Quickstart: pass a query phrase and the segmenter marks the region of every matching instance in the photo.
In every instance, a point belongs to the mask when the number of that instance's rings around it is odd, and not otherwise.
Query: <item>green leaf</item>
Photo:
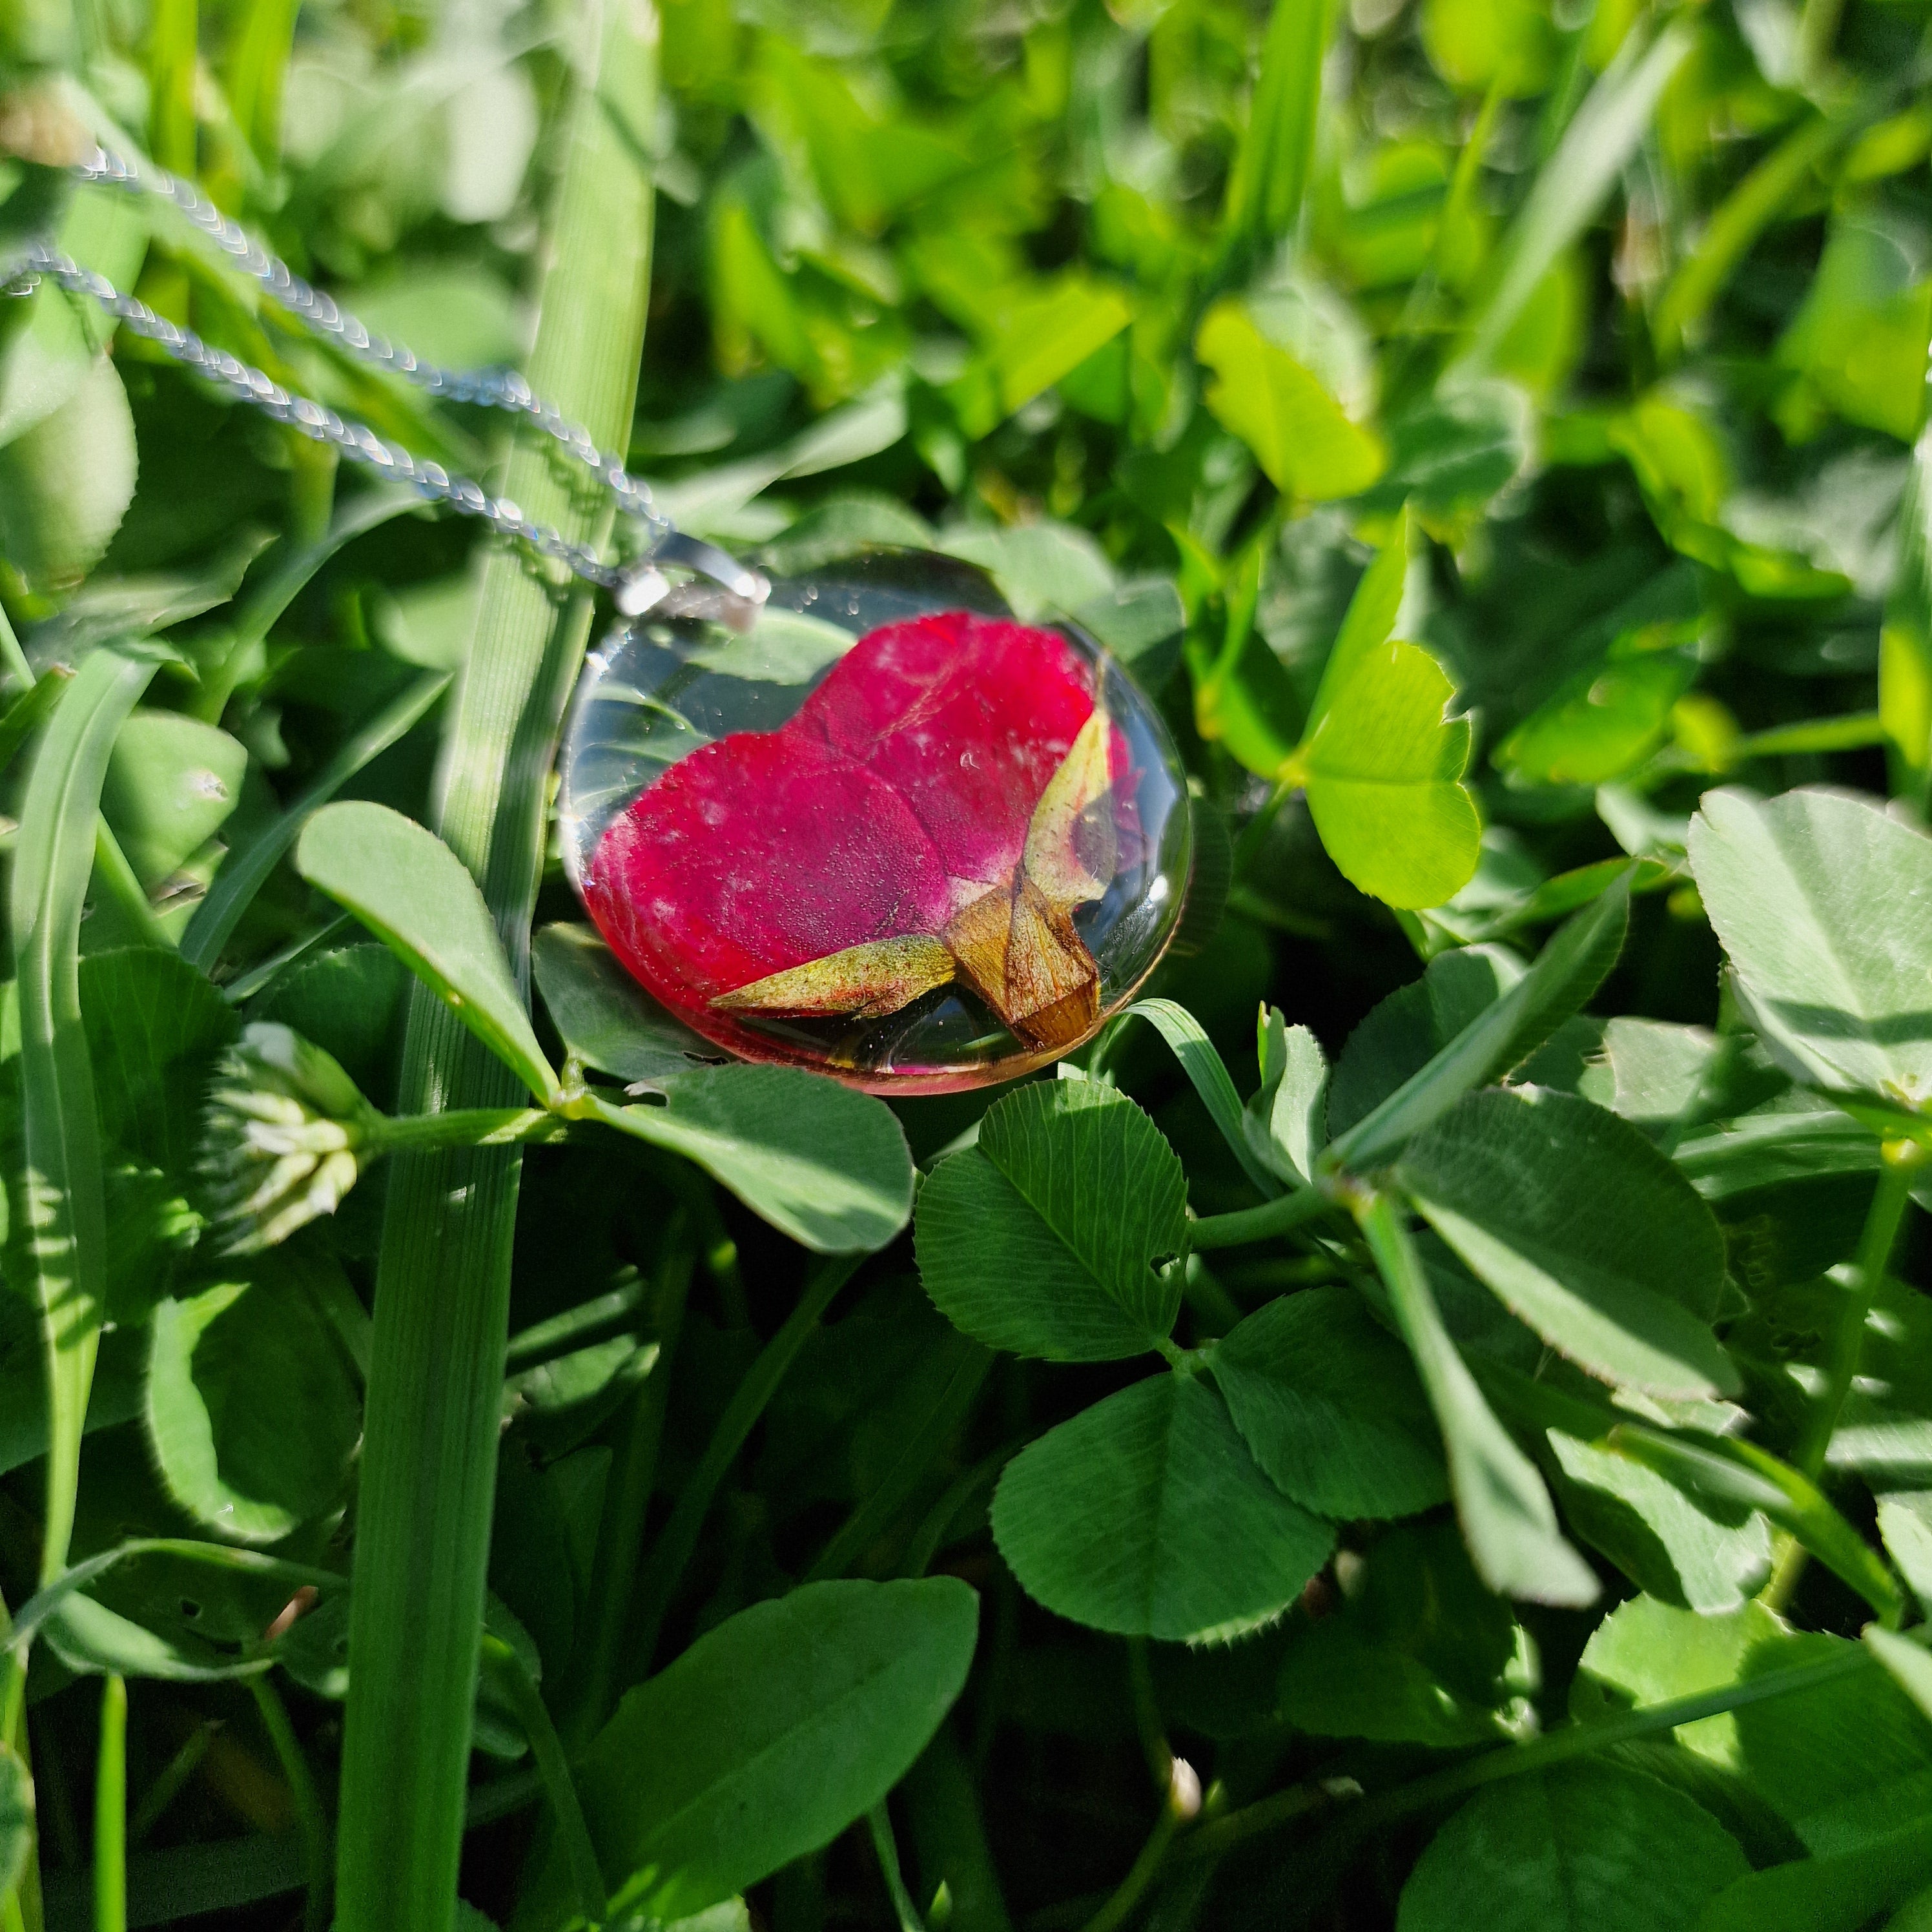
[[[1544,1602],[1574,1606],[1593,1601],[1600,1588],[1594,1573],[1559,1534],[1549,1494],[1538,1472],[1492,1413],[1443,1324],[1415,1245],[1390,1198],[1376,1198],[1362,1216],[1363,1229],[1389,1292],[1394,1312],[1435,1412],[1448,1454],[1452,1494],[1477,1572],[1497,1592]]]
[[[0,1742],[0,1900],[10,1898],[26,1868],[34,1840],[34,1795],[32,1779],[22,1760],[10,1744]]]
[[[615,1876],[611,1910],[674,1920],[718,1904],[832,1838],[886,1796],[922,1750],[962,1688],[974,1651],[978,1606],[972,1591],[955,1578],[914,1581],[820,1582],[742,1611],[701,1637],[668,1668],[627,1695],[581,1761],[578,1777],[586,1819],[604,1872]]]
[[[1300,1184],[1312,1181],[1316,1160],[1325,1143],[1329,1067],[1318,1040],[1306,1026],[1288,1027],[1280,1010],[1264,1006],[1258,1034],[1262,1083],[1244,1111],[1244,1126],[1251,1149],[1281,1178]]]
[[[1128,326],[1134,310],[1120,288],[1077,272],[1063,275],[1034,290],[1024,290],[1001,314],[1000,326],[990,350],[988,362],[1001,415],[1008,416],[1071,372]]]
[[[1594,220],[1605,199],[1644,136],[1664,90],[1694,44],[1692,34],[1684,22],[1672,21],[1647,43],[1642,31],[1634,31],[1576,112],[1553,152],[1544,164],[1511,226],[1488,262],[1462,324],[1462,346],[1443,382],[1445,389],[1490,368],[1509,332],[1552,265]]]
[[[152,893],[218,832],[237,805],[248,762],[247,748],[224,730],[177,712],[139,710],[124,723],[116,741],[103,793],[102,811],[143,886]]]
[[[1324,62],[1333,23],[1334,8],[1329,0],[1275,0],[1262,46],[1260,70],[1250,104],[1249,118],[1228,177],[1222,222],[1224,251],[1253,251],[1294,231],[1300,214],[1315,155]]]
[[[1400,512],[1394,530],[1357,584],[1324,668],[1321,683],[1309,710],[1306,729],[1311,735],[1324,720],[1338,694],[1370,664],[1378,650],[1392,639],[1414,555],[1414,525],[1406,508]]]
[[[134,422],[121,379],[110,358],[94,357],[66,400],[0,448],[0,554],[28,581],[41,590],[67,587],[84,575],[107,548],[134,496],[138,463]]]
[[[1406,1148],[1396,1172],[1399,1183],[1462,1261],[1546,1341],[1594,1375],[1660,1394],[1686,1396],[1736,1392],[1740,1382],[1710,1330],[1725,1270],[1723,1238],[1714,1219],[1689,1184],[1635,1128],[1580,1098],[1533,1089],[1491,1089],[1472,1094]]]
[[[1414,1514],[1447,1499],[1448,1488],[1441,1444],[1424,1394],[1404,1348],[1376,1322],[1353,1289],[1329,1286],[1279,1298],[1249,1316],[1215,1346],[1213,1376],[1256,1460],[1284,1492],[1314,1512],[1340,1519],[1393,1517]]]
[[[1928,335],[1932,335],[1932,278],[1915,278],[1913,258],[1883,226],[1853,217],[1835,219],[1805,300],[1777,346],[1777,362],[1801,372],[1824,406],[1850,420],[1910,442],[1924,421]],[[1787,420],[1802,423],[1814,411],[1786,401],[1783,410]]]
[[[1669,732],[1672,708],[1694,680],[1697,668],[1694,658],[1683,650],[1653,650],[1612,658],[1575,674],[1513,730],[1492,754],[1496,764],[1521,780],[1538,784],[1598,784],[1619,777],[1639,764],[1661,743]]]
[[[532,940],[532,966],[539,990],[567,1051],[589,1066],[628,1081],[650,1082],[719,1059],[718,1052],[653,1000],[619,963],[592,928],[557,922],[540,928]]]
[[[1696,1932],[1757,1932],[1774,1925],[1779,1932],[1855,1932],[1877,1922],[1877,1915],[1908,1900],[1932,1874],[1932,1836],[1922,1818],[1860,1843],[1853,1850],[1781,1863],[1739,1878],[1711,1901],[1697,1921]],[[1885,1922],[1888,1932],[1917,1932],[1923,1921],[1912,1917],[1909,1904],[1906,1911]]]
[[[334,948],[298,961],[268,986],[248,1010],[252,1021],[280,1024],[326,1052],[373,1103],[385,1109],[392,1103],[394,1082],[394,1049],[410,977],[407,969],[389,949],[371,940]]]
[[[1749,1440],[1683,1430],[1670,1435],[1635,1422],[1618,1422],[1608,1428],[1602,1439],[1606,1444],[1664,1474],[1694,1497],[1721,1508],[1730,1506],[1760,1510],[1865,1599],[1887,1623],[1896,1623],[1904,1605],[1886,1565],[1810,1478]]]
[[[220,1054],[238,1030],[234,1011],[205,976],[172,953],[143,946],[90,955],[80,963],[78,989],[91,1060],[101,1138],[104,1143],[184,1181],[191,1167],[207,1086]]]
[[[146,1408],[148,1438],[163,1482],[172,1498],[201,1525],[244,1544],[274,1543],[327,1511],[342,1495],[362,1424],[357,1388],[329,1325],[301,1270],[264,1256],[253,1261],[250,1276],[219,1282],[180,1300],[164,1300],[155,1310]]]
[[[1887,1552],[1918,1600],[1922,1612],[1932,1607],[1932,1491],[1898,1492],[1878,1499],[1877,1522]]]
[[[1248,445],[1268,476],[1285,496],[1304,502],[1322,502],[1354,496],[1376,481],[1387,466],[1387,454],[1375,432],[1357,425],[1312,371],[1266,338],[1240,302],[1226,298],[1210,308],[1197,336],[1195,353],[1215,374],[1204,397],[1209,410],[1226,428]]]
[[[1480,1792],[1437,1833],[1404,1886],[1396,1921],[1398,1932],[1461,1932],[1477,1922],[1498,1932],[1659,1932],[1664,1927],[1689,1928],[1708,1900],[1750,1870],[1742,1849],[1708,1813],[1686,1796],[1641,1773],[1608,1763],[1576,1763],[1502,1781]]]
[[[1498,380],[1467,381],[1445,392],[1431,394],[1385,424],[1391,466],[1364,500],[1366,511],[1394,510],[1406,503],[1418,521],[1441,542],[1459,544],[1502,493],[1528,470],[1535,458],[1538,414],[1528,396],[1515,382]]]
[[[1123,1018],[1138,1016],[1152,1024],[1176,1058],[1249,1180],[1265,1198],[1274,1198],[1282,1192],[1280,1182],[1249,1145],[1240,1098],[1227,1068],[1198,1019],[1172,1000],[1156,998],[1138,1000],[1126,1009]]]
[[[1324,1168],[1369,1168],[1388,1160],[1408,1139],[1456,1104],[1464,1093],[1498,1078],[1520,1063],[1590,998],[1616,961],[1628,927],[1629,885],[1627,874],[1564,924],[1525,975],[1363,1120],[1336,1138],[1324,1158]]]
[[[1706,793],[1691,826],[1688,848],[1700,892],[1767,1047],[1801,1079],[1820,1087],[1882,1094],[1912,1108],[1932,1100],[1932,1002],[1927,998],[1925,960],[1932,956],[1932,840],[1888,814],[1879,802],[1834,792],[1802,789],[1766,802],[1729,789]]]
[[[1924,1813],[1932,1807],[1932,1724],[1882,1670],[1870,1666],[1829,1681],[1680,1726],[1674,1735],[1683,1747],[1741,1774],[1794,1827],[1815,1855],[1850,1848],[1912,1819],[1923,1835]],[[1818,1633],[1796,1634],[1774,1613],[1755,1602],[1724,1616],[1700,1616],[1639,1597],[1618,1607],[1598,1628],[1583,1651],[1571,1702],[1583,1719],[1713,1690],[1794,1666],[1842,1658],[1856,1648],[1849,1640]]]
[[[1928,1718],[1932,1719],[1932,1653],[1928,1653],[1922,1643],[1871,1624],[1862,1634],[1863,1640],[1899,1686]]]
[[[359,800],[325,806],[305,826],[296,848],[296,866],[304,878],[341,903],[382,940],[542,1102],[555,1093],[558,1079],[542,1053],[483,896],[460,860],[434,835],[388,808]]]
[[[1375,1641],[1351,1616],[1329,1616],[1298,1634],[1279,1678],[1280,1715],[1297,1730],[1316,1736],[1363,1738],[1382,1743],[1414,1743],[1441,1750],[1502,1742],[1504,1733],[1495,1712],[1460,1697],[1420,1660],[1394,1644]]]
[[[1474,796],[1460,782],[1470,754],[1468,721],[1445,716],[1455,688],[1436,658],[1416,645],[1396,641],[1366,653],[1329,700],[1328,707],[1296,758],[1316,829],[1336,867],[1358,888],[1401,908],[1438,905],[1452,896],[1474,874],[1482,830]]]
[[[984,1115],[976,1144],[941,1161],[920,1190],[914,1234],[922,1280],[933,1301],[955,1325],[988,1346],[1050,1360],[1093,1361],[1124,1358],[1158,1346],[1174,1325],[1181,1288],[1178,1269],[1156,1273],[1156,1264],[1179,1253],[1186,1240],[1186,1183],[1180,1162],[1149,1117],[1115,1089],[1079,1080],[1028,1084],[1004,1096]]]
[[[80,1003],[78,943],[84,896],[92,868],[98,800],[115,735],[154,673],[154,662],[109,648],[86,658],[44,731],[26,785],[10,881],[10,926],[19,999],[24,1168],[34,1180],[30,1268],[49,1358],[50,1453],[42,1564],[47,1576],[63,1567],[73,1521],[80,1442],[106,1291],[107,1232],[94,1084]]]
[[[1426,0],[1421,11],[1421,36],[1430,64],[1442,77],[1465,92],[1481,94],[1494,87],[1504,99],[1537,94],[1546,87],[1558,52],[1557,36],[1547,12],[1530,0]]]
[[[1643,1591],[1661,1600],[1712,1615],[1730,1612],[1753,1595],[1770,1574],[1772,1544],[1763,1514],[1733,1508],[1725,1519],[1697,1504],[1663,1474],[1627,1458],[1552,1430],[1547,1439],[1562,1476],[1556,1485],[1566,1521],[1576,1534],[1603,1552]]]
[[[691,1159],[782,1232],[819,1252],[870,1252],[890,1240],[907,1222],[913,1204],[913,1167],[903,1130],[884,1102],[795,1068],[735,1065],[694,1069],[658,1079],[664,1103],[622,1107],[596,1101],[596,1117],[630,1136]]]
[[[1444,1051],[1523,976],[1526,969],[1517,954],[1501,945],[1480,944],[1450,949],[1429,961],[1420,978],[1400,988],[1373,1007],[1344,1043],[1329,1091],[1326,1122],[1330,1137],[1346,1134]]]
[[[1190,1642],[1224,1641],[1270,1622],[1290,1604],[1333,1550],[1333,1529],[1286,1499],[1255,1466],[1218,1395],[1192,1377],[1162,1372],[1108,1397],[1025,1449],[1006,1466],[994,1498],[992,1526],[1000,1552],[1028,1594],[1061,1616],[1114,1634]]]

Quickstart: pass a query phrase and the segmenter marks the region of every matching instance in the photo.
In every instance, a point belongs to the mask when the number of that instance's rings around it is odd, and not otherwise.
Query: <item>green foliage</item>
[[[1181,1284],[1172,1263],[1185,1242],[1185,1182],[1180,1164],[1148,1116],[1114,1089],[1076,1080],[1024,1088],[996,1103],[981,1121],[976,1146],[948,1156],[920,1191],[916,1234],[922,1278],[942,1314],[988,1346],[1057,1360],[1107,1360],[1139,1353],[1165,1342],[1178,1311]]]
[[[1405,1888],[1397,1924],[1401,1932],[1432,1932],[1468,1924],[1474,1916],[1508,1929],[1601,1928],[1636,1932],[1665,1924],[1692,1926],[1712,1896],[1749,1871],[1743,1852],[1716,1820],[1695,1802],[1639,1772],[1600,1764],[1566,1767],[1509,1781],[1474,1798],[1436,1834]]]
[[[1932,278],[1923,8],[1184,1],[984,8],[617,7],[593,48],[561,11],[28,3],[0,19],[0,262],[42,237],[210,344],[614,555],[635,550],[542,436],[388,378],[289,327],[166,208],[58,172],[98,131],[182,172],[371,326],[441,361],[518,365],[693,532],[787,575],[883,545],[934,551],[1026,619],[1081,624],[1161,707],[1188,766],[1195,862],[1181,943],[1078,1064],[1010,1091],[888,1102],[784,1067],[733,1065],[635,988],[578,912],[548,818],[550,746],[599,613],[542,566],[198,382],[93,305],[44,285],[0,307],[0,759],[13,974],[0,1004],[0,1588],[17,1622],[0,1670],[0,1932],[78,1922],[96,1754],[109,1919],[290,1915],[295,1823],[313,1928],[957,1927],[1567,1926],[1682,1932],[1932,1923],[1932,1321],[1925,1298],[1932,750]],[[100,1726],[103,1674],[130,1683],[126,1738]],[[802,688],[827,660],[801,626],[788,670]]]
[[[994,1499],[992,1528],[1002,1556],[1030,1594],[1064,1616],[1118,1634],[1193,1642],[1227,1641],[1274,1620],[1289,1605],[1333,1549],[1333,1530],[1282,1496],[1250,1458],[1220,1398],[1194,1378],[1173,1373],[1154,1376],[1100,1402],[1029,1447],[1009,1466]]]
[[[488,1046],[509,1064],[540,1101],[553,1094],[558,1082],[538,1044],[482,894],[460,862],[433,834],[392,811],[371,805],[345,803],[327,807],[308,824],[297,848],[297,864],[305,878],[350,909]]]
[[[615,1875],[612,1906],[675,1919],[706,1910],[832,1837],[882,1799],[922,1750],[962,1686],[972,1655],[978,1610],[973,1592],[956,1579],[888,1582],[824,1582],[803,1586],[782,1600],[746,1609],[698,1640],[670,1667],[628,1695],[589,1748],[578,1775],[592,1839],[605,1871]]]

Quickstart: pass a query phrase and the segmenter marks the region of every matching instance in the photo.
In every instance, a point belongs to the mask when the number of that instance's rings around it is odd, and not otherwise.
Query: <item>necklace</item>
[[[717,547],[679,531],[654,506],[649,488],[511,369],[446,370],[372,332],[280,262],[188,182],[98,149],[72,172],[83,182],[165,200],[314,334],[440,398],[502,410],[540,430],[596,478],[644,537],[634,558],[608,561],[521,510],[202,340],[43,242],[28,248],[22,272],[87,298],[230,395],[550,559],[610,596],[622,622],[587,662],[560,752],[559,829],[566,869],[594,922],[645,996],[704,1040],[747,1059],[805,1065],[872,1091],[944,1092],[1012,1077],[1072,1051],[1129,1000],[1160,958],[1181,915],[1192,856],[1185,778],[1160,714],[1103,649],[1070,623],[1019,624],[983,573],[919,551],[873,551],[776,584]]]

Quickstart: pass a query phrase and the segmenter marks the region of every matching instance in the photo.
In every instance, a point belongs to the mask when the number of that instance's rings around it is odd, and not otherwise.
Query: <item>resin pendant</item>
[[[650,994],[707,1040],[746,1058],[804,1065],[874,1092],[943,1092],[1010,1078],[1077,1048],[1131,996],[1157,962],[1180,915],[1190,863],[1186,792],[1175,751],[1157,712],[1104,650],[1068,626],[1019,624],[980,572],[947,560],[884,552],[776,584],[762,606],[696,584],[674,591],[592,655],[563,747],[560,815],[566,865],[590,913],[619,959]]]

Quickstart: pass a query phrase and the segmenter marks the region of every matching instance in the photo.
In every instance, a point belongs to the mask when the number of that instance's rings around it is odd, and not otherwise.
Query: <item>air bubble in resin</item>
[[[1158,961],[1180,916],[1190,866],[1186,789],[1172,741],[1157,713],[1115,661],[1072,626],[1017,622],[980,572],[940,559],[886,553],[776,584],[758,610],[702,586],[681,589],[592,654],[574,704],[562,757],[560,818],[566,866],[605,941],[644,988],[699,1034],[741,1058],[804,1066],[873,1091],[933,1094],[1009,1078],[1079,1046],[1134,993]]]

